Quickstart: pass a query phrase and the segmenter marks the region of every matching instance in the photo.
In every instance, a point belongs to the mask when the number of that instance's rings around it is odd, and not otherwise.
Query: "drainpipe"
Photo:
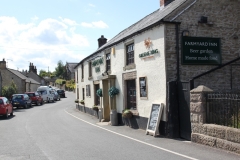
[[[175,31],[176,35],[176,49],[177,63],[177,82],[181,81],[180,80],[179,69],[179,24],[175,24],[176,33]]]

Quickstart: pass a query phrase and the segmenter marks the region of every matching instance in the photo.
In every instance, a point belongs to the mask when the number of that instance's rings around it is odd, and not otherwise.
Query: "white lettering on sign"
[[[184,45],[185,44],[187,46],[213,46],[217,47],[218,46],[217,43],[209,42],[191,42],[185,41]]]

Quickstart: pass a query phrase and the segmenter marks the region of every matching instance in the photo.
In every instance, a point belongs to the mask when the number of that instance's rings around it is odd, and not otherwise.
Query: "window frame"
[[[86,96],[89,97],[91,96],[91,88],[89,83],[87,86],[86,84]]]
[[[106,55],[106,72],[110,72],[111,70],[111,53],[106,53],[105,57]]]
[[[135,63],[134,59],[135,61],[134,50],[134,42],[131,43],[126,45],[126,65],[130,65]],[[132,46],[131,49],[128,47]]]

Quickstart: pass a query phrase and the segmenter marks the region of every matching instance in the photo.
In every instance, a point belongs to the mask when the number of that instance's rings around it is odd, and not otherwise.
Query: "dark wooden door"
[[[128,80],[127,83],[127,108],[130,109],[136,109],[136,84],[135,80]]]
[[[179,96],[179,110],[180,130],[180,137],[185,139],[187,140],[191,140],[191,131],[190,114],[190,86],[189,82],[179,82],[178,86]]]
[[[95,88],[95,96],[94,94],[95,98],[95,105],[100,105],[100,98],[96,93],[99,88],[100,88],[98,83],[97,85],[96,83]]]

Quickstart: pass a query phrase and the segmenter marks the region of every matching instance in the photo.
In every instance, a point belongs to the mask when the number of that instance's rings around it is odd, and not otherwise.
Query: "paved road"
[[[148,160],[171,160],[196,159],[207,160],[211,159],[224,160],[228,160],[240,159],[240,155],[238,155],[224,151],[196,144],[186,141],[180,139],[176,140],[158,137],[158,139],[145,134],[145,130],[138,130],[132,129],[126,126],[111,126],[104,123],[99,123],[96,118],[81,112],[75,109],[74,99],[75,99],[74,93],[70,92],[66,92],[67,98],[63,98],[59,101],[27,109],[15,109],[14,116],[6,120],[2,117],[0,117],[0,160],[96,160]]]

